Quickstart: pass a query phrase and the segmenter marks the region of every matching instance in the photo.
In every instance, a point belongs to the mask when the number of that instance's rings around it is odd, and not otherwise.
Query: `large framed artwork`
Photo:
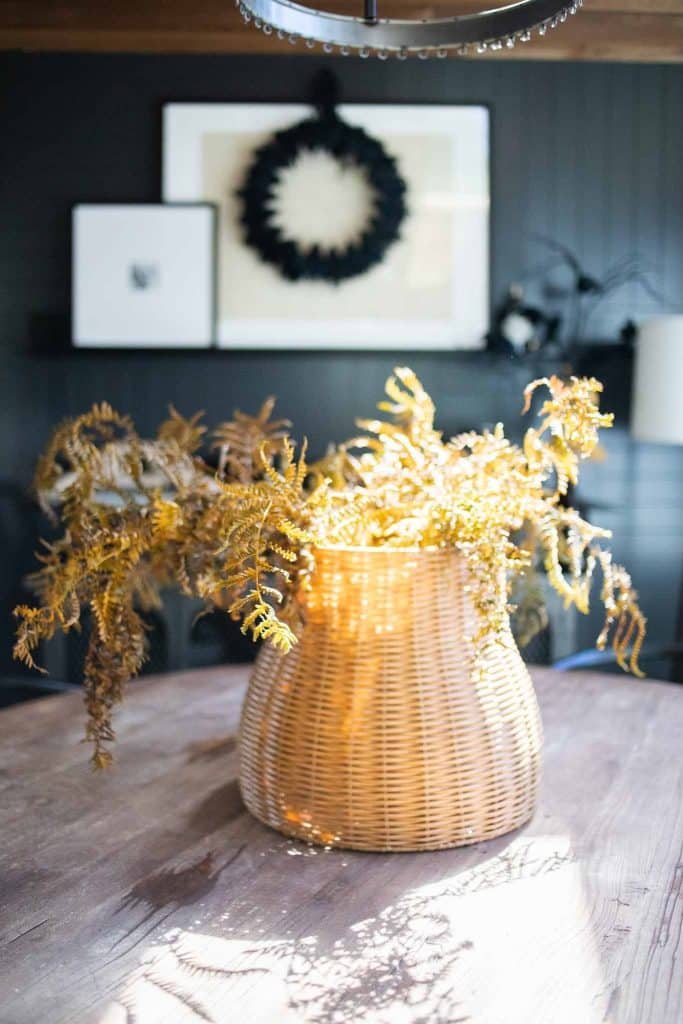
[[[72,213],[72,340],[76,347],[191,347],[206,348],[214,344],[216,283],[215,272],[216,208],[207,202],[186,204],[83,204],[75,206]]]
[[[385,155],[387,187],[405,186],[402,215],[390,222],[398,237],[374,260],[368,260],[351,275],[327,281],[291,273],[291,261],[266,258],[275,234],[269,228],[264,245],[256,246],[245,230],[245,181],[258,190],[263,148],[278,133],[311,118],[311,108],[304,105],[274,104],[170,103],[163,112],[163,199],[172,202],[210,201],[218,208],[217,343],[225,348],[328,348],[441,349],[482,347],[489,317],[489,111],[482,106],[341,105],[335,114]],[[382,233],[368,208],[368,181],[353,160],[332,160],[327,152],[303,148],[296,160],[282,154],[283,142],[271,146],[284,168],[275,191],[267,182],[262,189],[264,205],[278,207],[270,213],[286,256],[296,239],[296,253],[337,253],[369,221]]]

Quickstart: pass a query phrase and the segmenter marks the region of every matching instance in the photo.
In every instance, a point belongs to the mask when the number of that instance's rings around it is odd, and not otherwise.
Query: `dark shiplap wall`
[[[167,100],[301,100],[319,61],[309,58],[174,57],[3,55],[0,59],[0,354],[0,481],[24,485],[51,424],[103,397],[135,416],[143,430],[151,430],[171,400],[185,411],[204,408],[212,421],[223,416],[237,403],[248,409],[272,391],[318,450],[327,438],[347,436],[354,416],[369,411],[393,362],[392,354],[116,354],[60,353],[69,294],[69,210],[75,201],[156,201],[160,193],[160,105]],[[510,281],[546,257],[531,237],[535,231],[565,241],[597,275],[615,261],[636,251],[653,266],[659,288],[680,305],[683,280],[683,68],[660,66],[449,62],[389,64],[348,59],[334,63],[347,101],[474,102],[489,104],[492,118],[492,296],[497,299]],[[630,557],[659,636],[670,633],[680,568],[683,489],[679,451],[632,446],[622,431],[609,441],[613,459],[602,475],[590,470],[584,492],[589,498],[617,506],[603,513],[623,529],[617,551]],[[517,422],[519,389],[536,370],[491,364],[485,357],[403,353],[434,392],[446,431],[503,418]],[[627,315],[641,317],[658,308],[642,292],[630,287],[602,311],[593,324],[595,337],[608,337]],[[625,407],[626,367],[612,369],[609,398]],[[6,575],[13,589],[22,555]]]

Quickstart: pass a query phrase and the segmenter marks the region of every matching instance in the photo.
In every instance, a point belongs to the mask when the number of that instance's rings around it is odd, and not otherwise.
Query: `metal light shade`
[[[401,58],[415,52],[420,57],[437,56],[445,58],[452,49],[460,55],[514,47],[517,42],[529,42],[534,30],[540,35],[562,23],[580,8],[582,0],[522,0],[493,10],[444,18],[408,19],[378,18],[377,0],[364,0],[363,12],[356,18],[310,7],[284,0],[235,0],[245,21],[254,21],[255,26],[270,35],[275,30],[279,38],[287,38],[294,44],[301,38],[309,48],[320,42],[326,52],[331,53],[336,46],[344,56],[354,50],[363,58],[374,52],[382,60],[392,53]]]
[[[632,400],[631,433],[636,440],[658,443],[683,445],[683,315],[671,315],[654,318],[641,325],[637,342]]]

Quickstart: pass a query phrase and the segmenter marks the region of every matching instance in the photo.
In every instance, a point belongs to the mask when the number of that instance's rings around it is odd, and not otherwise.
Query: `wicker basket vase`
[[[526,822],[534,811],[540,766],[541,732],[538,708],[531,681],[510,633],[505,643],[489,644],[478,680],[472,678],[472,635],[477,628],[474,610],[466,592],[467,570],[462,558],[452,550],[319,548],[311,589],[306,598],[306,622],[297,645],[285,656],[265,644],[258,658],[246,696],[241,723],[241,789],[247,808],[262,822],[289,835],[324,844],[374,851],[428,850],[473,843],[508,832]]]

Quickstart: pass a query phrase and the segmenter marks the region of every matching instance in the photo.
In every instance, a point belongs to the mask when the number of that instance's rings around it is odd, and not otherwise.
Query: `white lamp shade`
[[[631,434],[636,440],[657,443],[683,445],[683,315],[657,317],[645,322],[639,329],[636,351],[632,399]]]

